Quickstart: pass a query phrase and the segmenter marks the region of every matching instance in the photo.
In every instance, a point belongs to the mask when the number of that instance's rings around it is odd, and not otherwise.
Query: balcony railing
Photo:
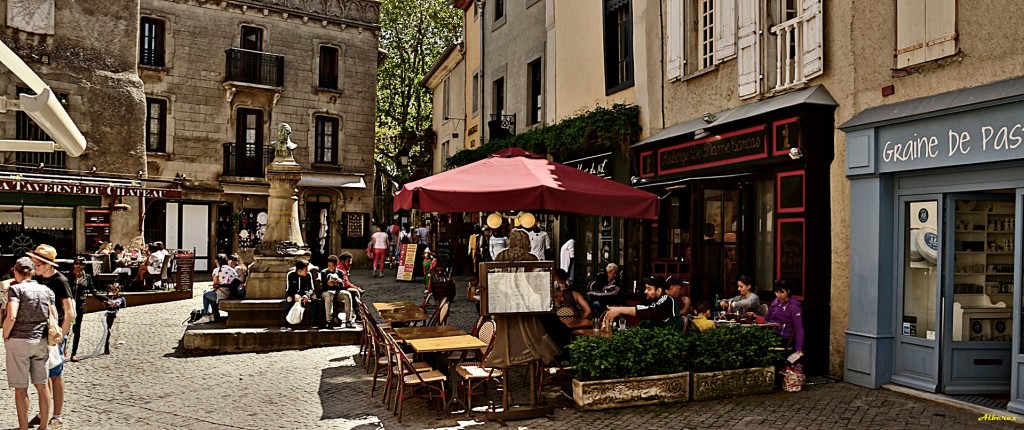
[[[261,145],[242,145],[235,143],[225,143],[223,146],[223,176],[252,177],[261,178],[265,177],[265,168],[273,161],[274,155],[274,151],[273,147],[264,147]]]
[[[514,135],[516,130],[516,118],[515,114],[509,115],[495,114],[491,114],[491,119],[487,124],[491,140],[508,137]]]
[[[806,79],[803,74],[802,59],[803,16],[798,16],[772,27],[769,31],[776,36],[776,83],[773,89],[778,90],[804,83]]]
[[[154,67],[165,67],[165,59],[164,54],[166,53],[162,50],[143,48],[140,51],[139,65],[142,65]]]
[[[255,51],[234,48],[226,50],[226,80],[231,81],[278,87],[283,86],[284,78],[284,56]]]

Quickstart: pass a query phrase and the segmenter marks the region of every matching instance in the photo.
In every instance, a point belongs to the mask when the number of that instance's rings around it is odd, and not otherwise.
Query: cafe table
[[[399,327],[394,329],[395,334],[404,341],[407,342],[414,340],[432,338],[444,338],[465,335],[467,333],[457,327],[446,325],[441,326],[409,327]]]
[[[405,343],[410,346],[416,353],[432,353],[455,352],[473,350],[479,350],[487,347],[487,344],[476,337],[466,334],[462,334],[452,336],[416,339],[409,340]],[[455,370],[461,361],[460,359],[449,364],[449,379],[451,383],[451,390],[452,396],[441,413],[451,412],[451,406],[457,403],[462,405],[464,410],[467,405],[458,397],[458,375]]]
[[[756,327],[775,328],[781,325],[777,323],[768,322],[764,323],[742,323],[734,321],[724,320],[714,320],[715,326],[718,327],[739,326],[742,327]]]
[[[381,321],[387,323],[413,322],[420,321],[425,321],[429,319],[429,317],[422,309],[418,309],[398,312],[386,312],[380,313]]]
[[[584,336],[590,337],[594,337],[611,338],[615,332],[609,331],[601,331],[600,329],[588,328],[583,329],[578,329],[573,331],[574,334]]]
[[[371,303],[378,312],[383,312],[392,311],[396,309],[405,309],[418,308],[419,306],[414,303],[410,301],[400,301],[396,302],[377,302]]]

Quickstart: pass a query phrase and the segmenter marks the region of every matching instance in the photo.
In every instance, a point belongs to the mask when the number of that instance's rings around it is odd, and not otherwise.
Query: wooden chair
[[[381,330],[380,337],[387,352],[385,356],[378,359],[385,362],[387,366],[384,395],[381,402],[386,402],[389,410],[391,409],[391,390],[397,386],[397,382],[400,377],[404,377],[407,370],[402,368],[399,363],[397,354],[403,351],[395,338]],[[428,372],[434,370],[428,363],[422,362],[412,362],[412,367],[417,372]]]
[[[396,407],[394,412],[397,416],[400,424],[404,403],[408,394],[412,393],[416,397],[439,398],[442,409],[446,399],[444,384],[447,378],[442,372],[435,370],[420,371],[401,348],[393,344],[395,351],[396,371],[392,373],[397,382],[396,393]]]
[[[761,303],[757,310],[757,315],[763,316],[767,315],[769,309],[769,305],[767,304]]]
[[[442,298],[437,307],[431,317],[424,325],[429,326],[444,325],[441,323],[441,317],[444,316],[445,323],[446,322],[448,311],[448,303],[447,299]]]
[[[389,391],[392,384],[392,375],[395,363],[394,360],[395,349],[400,350],[394,342],[392,338],[381,330],[375,323],[371,323],[373,327],[372,335],[374,344],[371,349],[372,353],[371,359],[373,366],[373,372],[370,397],[374,395],[377,379],[382,376],[385,377],[385,394],[382,400],[387,400]],[[421,371],[431,370],[430,366],[425,363],[415,363],[415,367]]]
[[[493,347],[495,336],[491,335],[482,354],[479,363],[462,363],[457,366],[456,371],[464,383],[467,395],[467,414],[472,416],[472,404],[473,392],[477,387],[484,386],[484,396],[486,397],[487,390],[486,384],[489,382],[501,382],[502,400],[503,406],[508,404],[507,400],[507,381],[505,377],[505,370],[501,368],[491,367],[486,367],[486,360]]]

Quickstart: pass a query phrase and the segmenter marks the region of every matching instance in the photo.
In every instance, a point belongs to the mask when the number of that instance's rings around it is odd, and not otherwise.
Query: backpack
[[[244,299],[246,294],[245,284],[240,281],[237,279],[230,284],[230,299]]]
[[[182,325],[185,325],[193,323],[199,320],[203,317],[203,309],[193,309],[190,313],[188,318],[184,321],[183,321]]]

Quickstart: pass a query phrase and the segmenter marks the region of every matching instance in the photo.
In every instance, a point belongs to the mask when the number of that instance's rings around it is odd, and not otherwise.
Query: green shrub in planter
[[[781,353],[771,349],[782,345],[782,340],[772,330],[761,327],[750,327],[731,326],[720,327],[702,332],[693,331],[685,333],[687,348],[685,362],[686,370],[697,372],[707,372],[771,366],[781,360]]]
[[[577,379],[584,381],[638,377],[683,372],[685,368],[684,354],[691,346],[692,337],[684,335],[677,330],[666,328],[653,329],[634,328],[617,332],[610,338],[579,336],[569,345],[571,356],[570,364],[576,368]]]

